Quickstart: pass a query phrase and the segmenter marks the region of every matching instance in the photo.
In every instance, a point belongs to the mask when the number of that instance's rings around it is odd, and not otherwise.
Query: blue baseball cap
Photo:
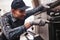
[[[24,10],[30,7],[28,6],[26,6],[24,2],[22,1],[24,0],[13,0],[12,4],[11,5],[12,10],[13,9],[17,9]]]

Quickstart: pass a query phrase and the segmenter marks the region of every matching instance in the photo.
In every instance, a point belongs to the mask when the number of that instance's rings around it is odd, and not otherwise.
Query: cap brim
[[[25,10],[31,7],[28,6],[24,6],[24,7],[18,9],[22,10]]]

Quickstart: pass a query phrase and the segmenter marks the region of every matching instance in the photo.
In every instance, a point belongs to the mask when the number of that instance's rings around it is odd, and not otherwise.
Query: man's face
[[[26,15],[25,10],[13,9],[12,8],[12,13],[15,18],[20,19],[24,19],[24,18]]]

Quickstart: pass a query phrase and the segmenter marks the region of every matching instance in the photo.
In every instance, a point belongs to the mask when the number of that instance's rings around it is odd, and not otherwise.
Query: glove
[[[30,21],[31,25],[38,25],[43,26],[47,23],[49,23],[49,21],[47,20],[41,19],[37,19],[35,20],[31,22]]]

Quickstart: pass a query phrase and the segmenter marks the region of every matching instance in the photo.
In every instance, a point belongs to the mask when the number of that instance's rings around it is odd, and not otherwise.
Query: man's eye
[[[20,10],[20,12],[25,12],[25,10]]]

